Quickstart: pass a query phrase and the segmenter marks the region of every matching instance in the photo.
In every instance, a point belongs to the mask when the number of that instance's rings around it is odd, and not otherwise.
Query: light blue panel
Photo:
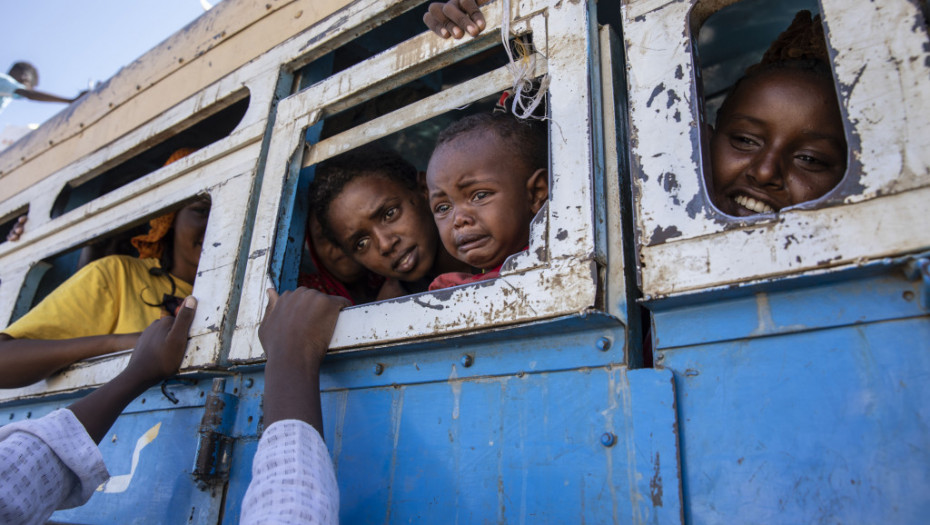
[[[852,271],[843,281],[804,287],[788,291],[773,291],[773,285],[755,294],[743,290],[743,297],[712,301],[706,294],[699,298],[702,303],[668,310],[662,303],[655,304],[653,323],[657,342],[656,349],[663,349],[689,345],[855,324],[871,321],[925,315],[917,299],[920,286],[919,282],[905,280],[903,270],[893,267],[891,275],[854,278],[863,271]]]
[[[669,371],[641,370],[628,373],[625,368],[602,368],[516,375],[326,392],[324,396],[325,435],[334,457],[341,494],[341,522],[346,523],[476,523],[495,522],[574,523],[680,522],[681,512],[678,476],[673,383]],[[602,444],[603,433],[614,432],[617,441],[610,448]]]
[[[676,349],[665,352],[664,364],[675,372],[679,409],[686,516],[689,523],[926,523],[930,509],[930,419],[930,317],[922,317]],[[868,303],[869,295],[855,295],[846,299]]]

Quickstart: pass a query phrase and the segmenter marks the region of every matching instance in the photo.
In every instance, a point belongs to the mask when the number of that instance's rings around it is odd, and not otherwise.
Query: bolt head
[[[382,374],[384,370],[384,366],[380,363],[376,363],[373,368],[373,373],[376,375],[380,375]]]
[[[597,340],[595,345],[598,350],[603,351],[608,351],[611,346],[611,340],[606,337],[602,337]]]
[[[609,432],[604,432],[601,437],[601,441],[602,445],[609,448],[613,446],[616,442],[616,437],[613,433]]]
[[[468,367],[472,366],[474,360],[472,356],[468,354],[464,354],[461,358],[460,362],[461,362],[462,366],[467,368]]]

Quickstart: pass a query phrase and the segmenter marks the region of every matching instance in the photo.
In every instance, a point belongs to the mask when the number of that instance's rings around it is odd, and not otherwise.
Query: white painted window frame
[[[692,54],[697,29],[710,13],[736,0],[668,2],[664,0],[625,0],[621,9],[627,57],[632,145],[636,222],[642,292],[650,299],[865,263],[882,258],[930,248],[930,231],[925,227],[930,199],[930,94],[927,81],[930,53],[925,48],[928,38],[917,4],[906,0],[820,0],[841,108],[846,119],[850,156],[848,173],[839,186],[819,200],[783,210],[777,214],[741,219],[724,216],[709,203],[701,180],[705,153],[699,148],[701,123]]]
[[[341,312],[331,344],[331,351],[344,351],[486,329],[582,312],[594,306],[599,282],[595,254],[593,127],[591,112],[591,83],[597,82],[597,42],[589,3],[548,0],[527,0],[513,3],[510,15],[515,33],[531,31],[538,51],[537,74],[550,73],[551,139],[550,201],[533,223],[529,250],[508,260],[499,279],[350,308]],[[465,54],[468,46],[488,47],[500,38],[501,1],[484,9],[488,25],[483,38],[462,41],[442,40],[428,31],[279,102],[255,222],[236,328],[228,357],[232,363],[264,359],[256,330],[266,306],[265,289],[273,284],[272,252],[281,206],[292,194],[299,166],[313,164],[479,98],[509,88],[510,78],[506,70],[493,71],[314,145],[304,157],[303,132],[308,126],[354,101],[371,97],[441,67],[444,60]]]

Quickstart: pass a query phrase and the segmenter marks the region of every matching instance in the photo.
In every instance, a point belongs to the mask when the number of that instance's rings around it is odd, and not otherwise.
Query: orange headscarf
[[[131,239],[131,243],[139,251],[139,258],[159,258],[163,251],[163,244],[162,240],[171,228],[177,212],[171,212],[155,218],[150,221],[150,230],[145,234],[136,236]],[[180,148],[172,153],[163,166],[168,165],[188,155],[196,150],[193,148]]]

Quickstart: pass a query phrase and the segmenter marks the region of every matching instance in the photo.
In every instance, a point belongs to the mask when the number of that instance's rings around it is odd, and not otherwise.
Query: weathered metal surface
[[[767,293],[748,300],[757,302],[757,309],[740,300],[711,306],[697,317],[695,308],[671,309],[656,320],[657,361],[675,373],[681,437],[685,517],[691,523],[735,522],[744,523],[923,523],[930,508],[927,498],[914,496],[930,490],[927,423],[930,392],[925,379],[930,371],[930,326],[926,312],[919,308],[910,284],[896,268],[889,276],[860,280],[854,275],[840,285]]]
[[[379,358],[364,356],[323,365],[324,434],[334,461],[340,486],[341,523],[456,523],[511,522],[558,523],[681,523],[682,506],[677,458],[676,410],[672,376],[668,371],[643,370],[629,371],[622,367],[600,366],[554,370],[546,364],[606,355],[594,347],[595,333],[584,332],[574,335],[575,345],[566,344],[567,336],[556,336],[553,345],[546,339],[524,338],[525,352],[498,351],[498,344],[465,348],[475,363],[470,367],[461,366],[461,351],[437,346],[419,355],[428,369],[423,371],[399,362],[403,370],[386,361],[383,373],[393,373],[392,383],[362,387],[367,377],[381,380],[370,371]],[[234,467],[224,518],[234,523],[250,474],[248,461]],[[614,435],[614,444],[606,447],[600,439],[605,432]],[[527,371],[501,374],[487,371],[516,369]],[[251,446],[253,437],[243,434],[240,439]],[[241,406],[240,415],[255,409]],[[261,389],[261,376],[256,376],[256,388]]]
[[[632,161],[637,174],[636,189],[637,226],[643,293],[654,297],[842,265],[924,249],[930,245],[930,234],[923,231],[901,235],[901,228],[927,214],[926,186],[930,185],[930,122],[922,108],[930,107],[925,87],[930,55],[926,48],[927,32],[917,5],[905,0],[876,4],[869,2],[825,1],[823,10],[841,106],[846,118],[851,158],[846,178],[838,187],[819,200],[783,210],[778,215],[739,219],[723,216],[709,203],[703,182],[704,152],[699,148],[701,128],[692,59],[691,2],[628,1],[623,5],[624,33],[628,57],[628,79],[631,107]]]
[[[228,481],[230,466],[232,459],[234,439],[231,433],[236,418],[238,397],[226,392],[226,378],[213,378],[211,390],[205,400],[204,411],[198,431],[198,440],[192,476],[202,490],[223,485]]]
[[[223,500],[222,490],[199,491],[189,472],[195,455],[197,430],[203,411],[205,395],[211,380],[205,379],[196,384],[172,382],[166,387],[180,400],[178,404],[170,403],[157,387],[147,391],[129,405],[100,443],[99,447],[111,476],[107,483],[98,487],[87,504],[73,509],[57,512],[50,518],[53,522],[99,524],[188,523],[216,523]],[[5,403],[0,410],[0,422],[4,423],[37,418],[73,402],[74,395],[52,400],[28,400],[21,403]]]
[[[528,253],[509,263],[503,278],[476,285],[347,309],[341,314],[332,343],[334,350],[498,326],[580,312],[595,305],[598,277],[594,261],[593,193],[593,134],[590,110],[591,56],[596,57],[597,40],[577,28],[590,28],[591,18],[588,4],[538,1],[526,1],[512,7],[511,17],[528,16],[525,21],[554,81],[550,87],[552,112],[550,194],[546,217],[538,218]],[[264,288],[276,281],[270,255],[283,205],[292,201],[296,174],[293,165],[299,161],[303,130],[327,113],[363,96],[380,93],[408,80],[416,71],[423,75],[448,60],[488,47],[486,41],[442,41],[427,33],[392,48],[364,63],[337,74],[279,103],[260,197],[236,329],[228,357],[232,361],[262,359],[262,352],[255,331],[265,307]],[[404,128],[410,119],[379,119],[344,134],[359,142]],[[436,95],[403,110],[411,114],[437,114],[461,102],[453,96]],[[309,157],[313,163],[356,144],[339,136],[313,147]],[[499,31],[501,15],[489,10],[488,33]],[[551,300],[554,293],[562,300]]]

